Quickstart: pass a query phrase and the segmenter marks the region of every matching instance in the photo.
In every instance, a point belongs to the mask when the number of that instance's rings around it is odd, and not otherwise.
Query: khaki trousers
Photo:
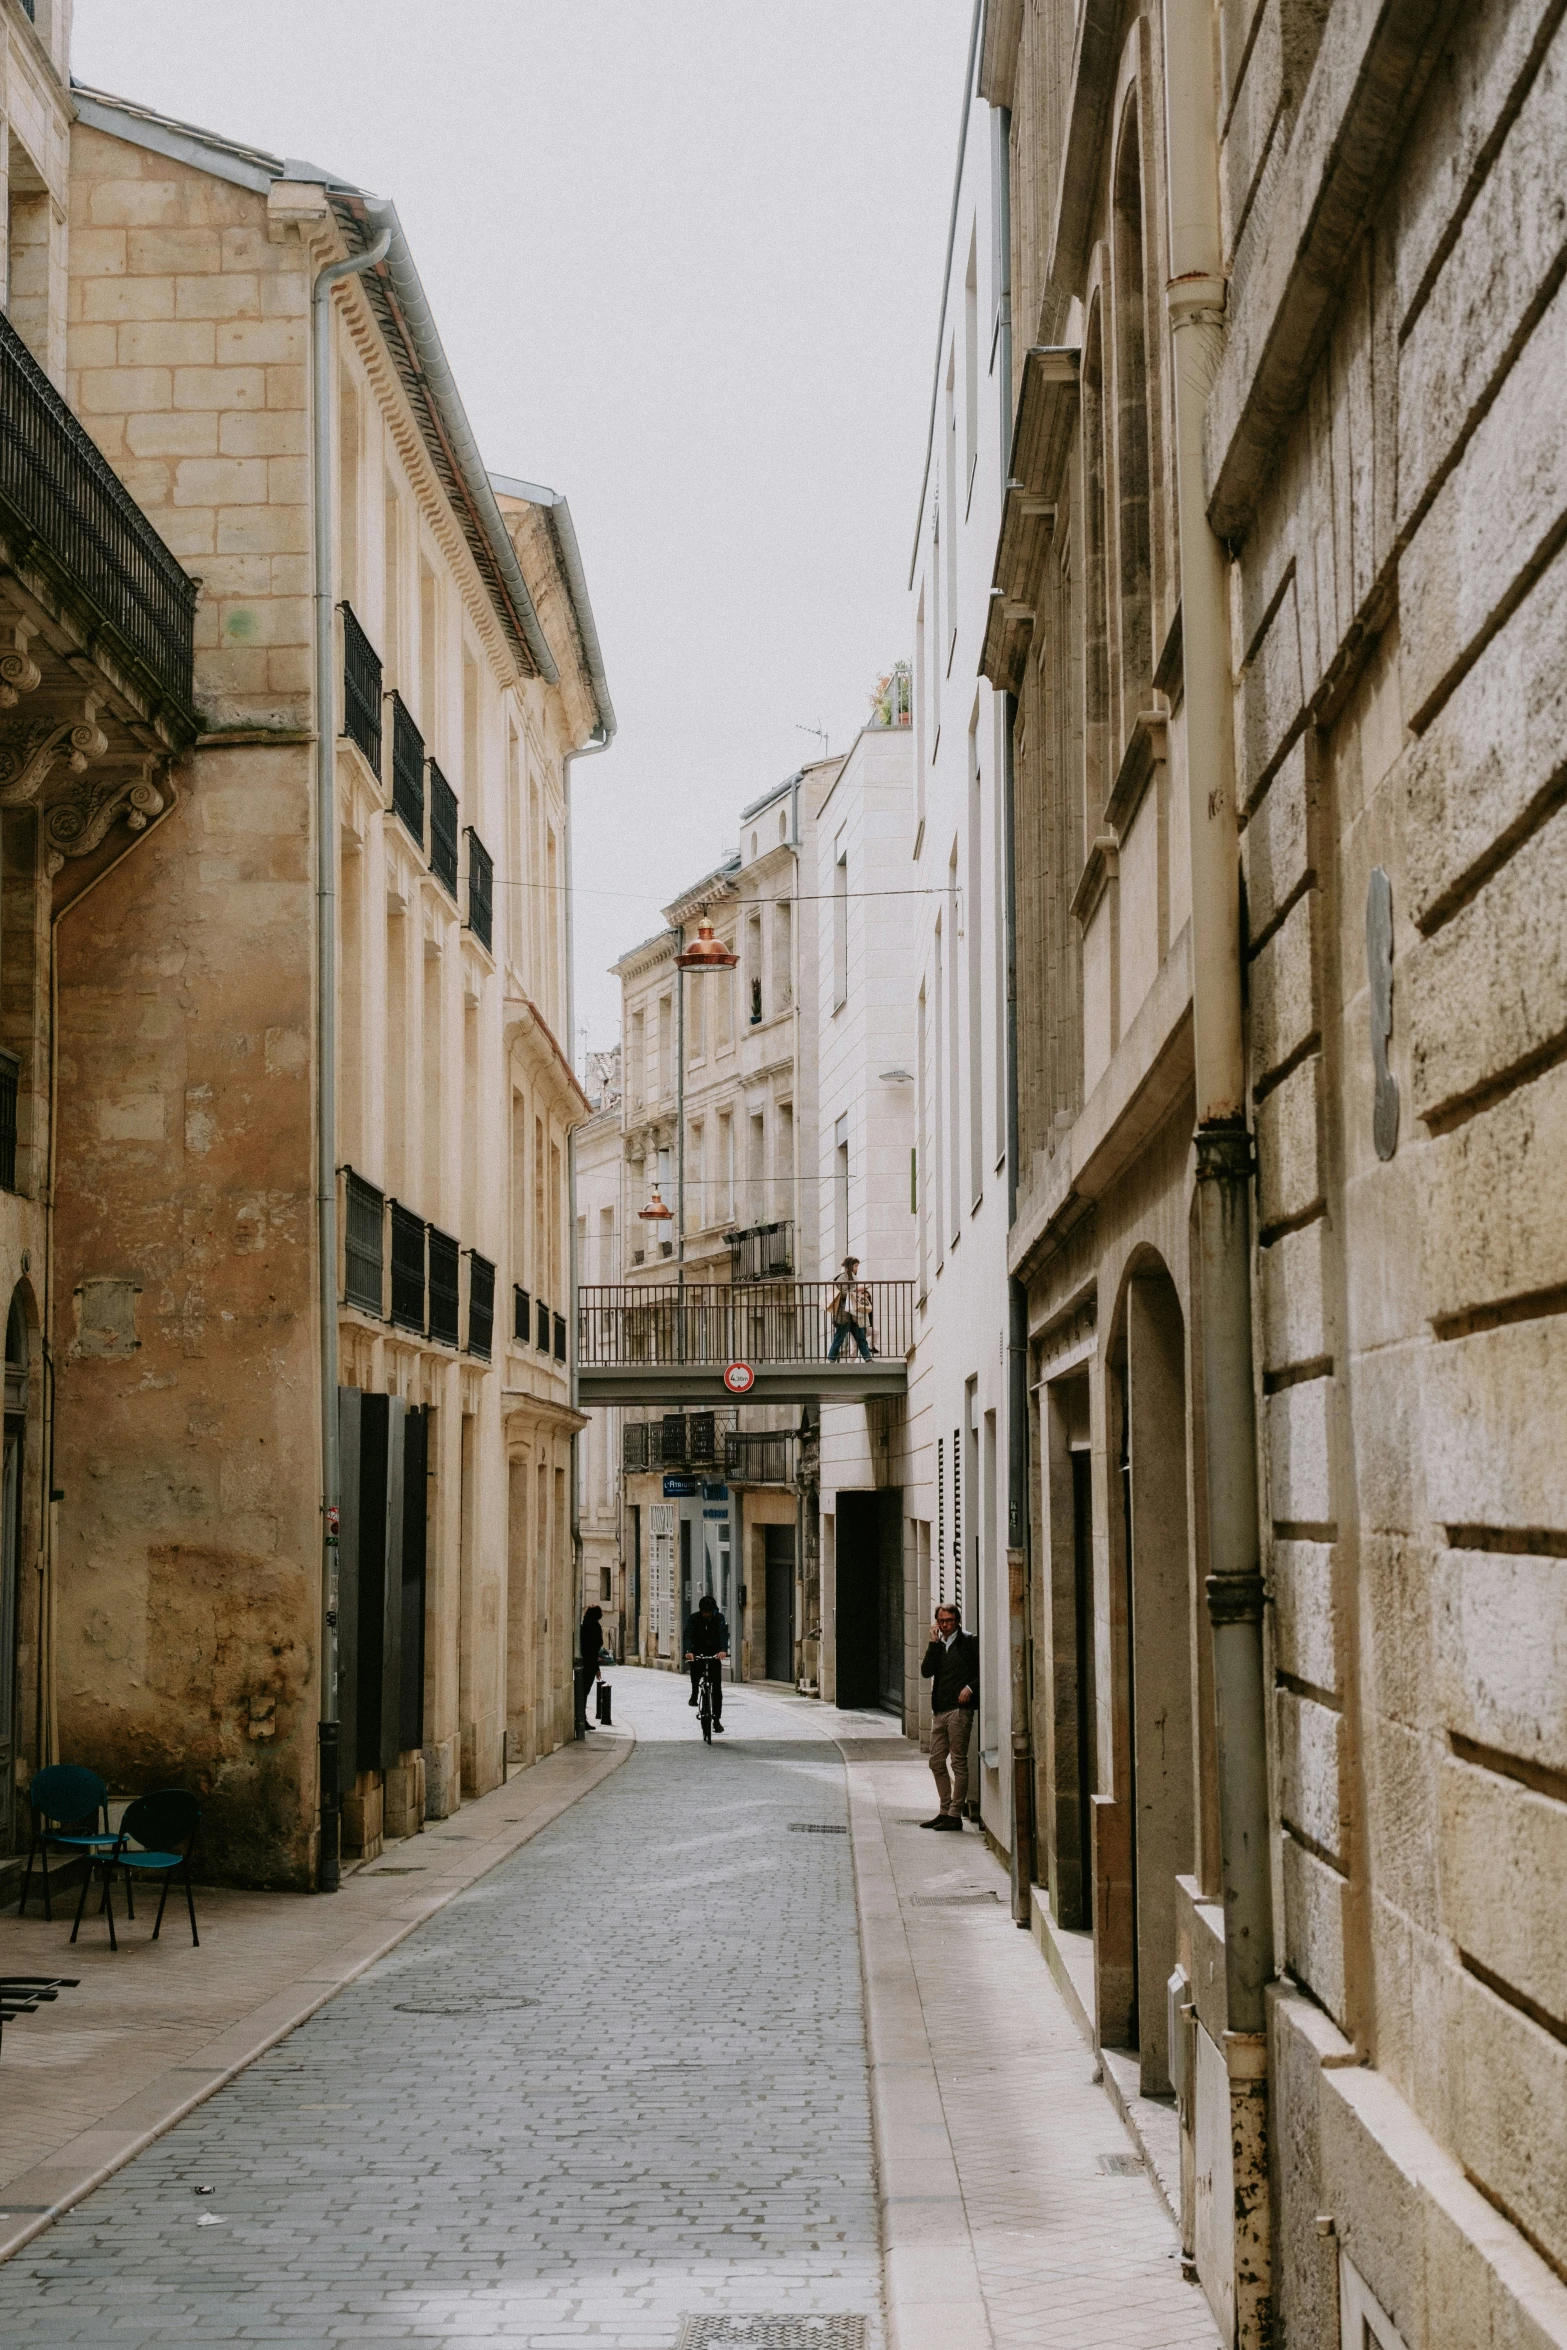
[[[969,1783],[969,1746],[973,1720],[973,1708],[959,1707],[950,1711],[933,1714],[929,1765],[936,1784],[940,1812],[959,1817],[967,1804]]]

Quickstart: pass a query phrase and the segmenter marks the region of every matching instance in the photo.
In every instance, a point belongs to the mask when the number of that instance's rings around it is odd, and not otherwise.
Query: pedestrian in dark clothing
[[[977,1638],[963,1631],[957,1608],[944,1605],[937,1608],[931,1640],[921,1665],[921,1675],[932,1682],[932,1735],[929,1761],[938,1796],[938,1815],[920,1824],[931,1829],[961,1832],[963,1811],[968,1797],[970,1736],[979,1693],[979,1655]]]
[[[709,1658],[723,1659],[729,1655],[729,1634],[727,1625],[712,1593],[704,1593],[696,1609],[687,1619],[684,1653],[690,1672],[692,1693],[689,1702],[693,1708],[698,1704],[700,1678]],[[721,1667],[712,1674],[714,1730],[722,1730],[723,1677]]]
[[[599,1676],[601,1658],[605,1643],[602,1627],[602,1609],[597,1604],[586,1607],[581,1623],[579,1643],[580,1660],[579,1721],[582,1726],[588,1726],[588,1697]]]

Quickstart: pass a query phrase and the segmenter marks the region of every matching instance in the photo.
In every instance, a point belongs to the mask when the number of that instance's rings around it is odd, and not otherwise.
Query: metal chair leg
[[[93,1871],[93,1861],[89,1858],[82,1885],[70,1939],[71,1943],[76,1943]]]
[[[159,1937],[171,1872],[164,1871],[161,1882],[160,1899],[151,1939],[156,1941]]]
[[[190,1873],[189,1857],[187,1853],[183,1866],[183,1873],[194,1948],[199,1946],[199,1942],[193,1896],[193,1885]]]

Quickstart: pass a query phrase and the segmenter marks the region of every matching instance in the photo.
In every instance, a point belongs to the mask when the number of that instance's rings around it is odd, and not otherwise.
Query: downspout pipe
[[[1013,1922],[1031,1928],[1031,1892],[1034,1870],[1034,1766],[1028,1666],[1029,1555],[1027,1294],[1022,1282],[1009,1277],[1007,1352],[1008,1585],[1012,1802],[1010,1889]],[[1001,697],[1000,723],[1003,804],[1005,1004],[1005,1119],[1008,1231],[1015,1224],[1019,1179],[1018,1013],[1014,741],[1017,711],[1014,695]],[[991,113],[1000,459],[1003,495],[1009,478],[1013,423],[1010,174],[1010,109],[996,106]]]
[[[1227,2113],[1215,2119],[1232,2145],[1233,2189],[1226,2230],[1238,2350],[1260,2350],[1274,2339],[1266,1995],[1275,1970],[1266,1735],[1267,1715],[1250,1275],[1251,1138],[1247,1127],[1242,1009],[1242,951],[1226,554],[1207,523],[1203,420],[1223,347],[1225,292],[1219,206],[1213,0],[1163,0],[1170,269],[1166,295],[1172,354],[1191,872],[1198,1298],[1209,1553],[1206,1593],[1212,1636],[1225,1955]]]
[[[1166,298],[1173,357],[1185,712],[1190,816],[1199,1283],[1210,1566],[1206,1594],[1213,1631],[1228,2019],[1231,2034],[1264,2035],[1266,1989],[1274,1973],[1256,1423],[1251,1324],[1250,1251],[1251,1140],[1246,1121],[1242,1009],[1240,901],[1226,557],[1206,518],[1203,420],[1222,349],[1225,298],[1218,200],[1216,103],[1211,0],[1164,0],[1164,40],[1171,266]]]
[[[595,730],[587,745],[564,754],[562,761],[562,787],[564,814],[565,990],[568,1058],[573,1058],[575,1047],[575,1002],[572,861],[572,769],[577,760],[608,750],[615,736],[613,712]],[[575,1736],[582,1737],[586,1726],[586,1692],[581,1673],[580,1626],[586,1605],[579,1500],[579,1431],[573,1430],[570,1441],[570,1530],[577,1599],[573,1632],[572,1669]],[[568,1343],[569,1395],[573,1412],[579,1408],[579,1266],[577,1235],[577,1127],[568,1130],[567,1149],[569,1241],[569,1282]]]
[[[320,269],[312,289],[312,485],[314,574],[316,945],[317,1026],[316,1099],[318,1277],[319,1281],[322,1527],[320,1664],[318,1743],[319,1840],[316,1881],[319,1892],[337,1891],[341,1883],[338,1682],[339,1514],[336,1039],[336,813],[334,568],[333,564],[332,291],[339,282],[362,273],[384,259],[392,240],[391,220],[363,252]],[[369,204],[373,218],[391,207]]]

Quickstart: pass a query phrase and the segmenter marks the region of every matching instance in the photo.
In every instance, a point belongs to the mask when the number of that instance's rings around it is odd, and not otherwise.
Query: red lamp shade
[[[672,1220],[672,1211],[661,1199],[657,1182],[652,1185],[651,1197],[648,1205],[638,1212],[640,1220],[660,1221]]]

